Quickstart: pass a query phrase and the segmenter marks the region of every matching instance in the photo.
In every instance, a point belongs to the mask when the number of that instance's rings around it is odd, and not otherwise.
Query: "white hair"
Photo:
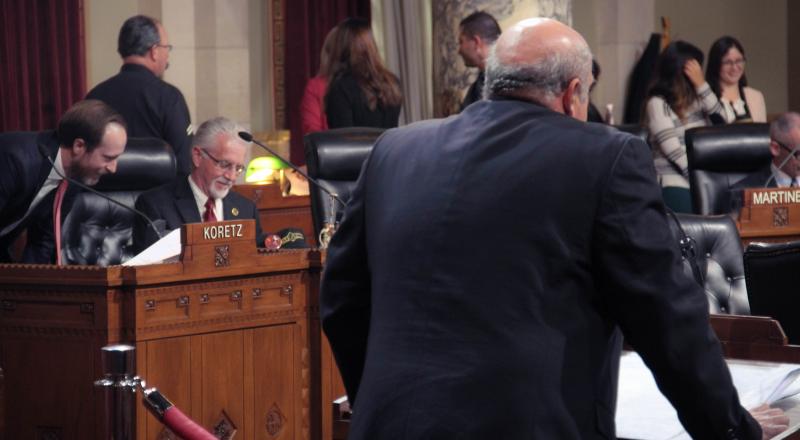
[[[200,125],[194,135],[194,145],[206,150],[214,148],[219,134],[225,134],[239,141],[244,145],[247,145],[239,136],[239,131],[244,131],[243,128],[230,119],[221,116],[207,120]]]
[[[554,51],[538,59],[533,64],[505,64],[498,59],[495,48],[491,49],[487,62],[485,83],[483,92],[485,97],[500,96],[514,96],[525,95],[542,104],[549,102],[564,91],[572,79],[577,78],[581,81],[578,92],[582,103],[588,99],[589,89],[592,79],[592,53],[585,44],[576,44],[568,50],[558,52]]]

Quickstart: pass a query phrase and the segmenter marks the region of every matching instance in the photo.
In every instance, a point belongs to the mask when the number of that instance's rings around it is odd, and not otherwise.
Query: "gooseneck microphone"
[[[154,222],[145,214],[143,212],[116,200],[75,179],[69,177],[59,171],[54,162],[53,158],[50,157],[49,152],[45,146],[41,144],[38,144],[39,151],[51,164],[53,166],[53,170],[62,178],[73,184],[117,205],[134,213],[147,221],[149,225],[159,238],[163,238],[163,235],[156,226]]]
[[[344,208],[345,204],[336,193],[334,193],[322,185],[315,179],[311,177],[305,172],[297,166],[286,160],[270,148],[264,144],[255,139],[254,138],[251,133],[241,131],[237,134],[245,141],[254,143],[262,148],[280,160],[292,169],[301,175],[331,197],[340,203]]]

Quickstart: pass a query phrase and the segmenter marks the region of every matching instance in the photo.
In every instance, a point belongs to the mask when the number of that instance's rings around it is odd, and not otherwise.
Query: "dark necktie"
[[[205,211],[203,215],[203,222],[216,222],[217,220],[216,216],[214,211],[215,205],[214,199],[209,198],[205,204]]]
[[[62,180],[57,189],[54,200],[53,211],[54,236],[56,248],[56,264],[60,265],[62,264],[61,245],[61,208],[65,192],[68,186],[68,180]]]

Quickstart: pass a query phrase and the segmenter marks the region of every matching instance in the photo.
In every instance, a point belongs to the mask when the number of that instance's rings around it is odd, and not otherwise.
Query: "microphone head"
[[[252,134],[244,131],[239,131],[241,132],[238,132],[239,137],[243,139],[243,140],[247,142],[251,142],[253,141],[253,137]]]

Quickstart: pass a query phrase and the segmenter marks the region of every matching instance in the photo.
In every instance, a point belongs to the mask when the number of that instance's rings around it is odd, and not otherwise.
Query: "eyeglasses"
[[[734,60],[730,60],[722,61],[722,66],[727,67],[734,67],[732,66],[742,67],[746,64],[746,59],[742,58],[740,59]]]
[[[795,160],[800,160],[800,146],[798,146],[798,149],[793,149],[782,143],[774,139],[773,140],[777,145],[791,154]]]
[[[233,171],[237,176],[241,174],[245,169],[244,165],[238,164],[234,164],[226,160],[220,160],[211,155],[209,152],[202,148],[198,150],[214,162],[217,168],[223,171]]]
[[[173,45],[169,44],[165,45],[159,44],[158,43],[153,46],[155,47],[159,47],[166,48],[170,53],[173,49]]]

